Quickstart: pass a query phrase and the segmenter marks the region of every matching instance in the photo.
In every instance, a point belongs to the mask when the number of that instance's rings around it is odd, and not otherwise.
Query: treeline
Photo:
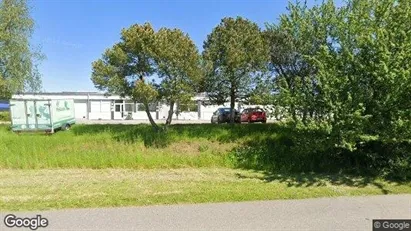
[[[305,138],[316,139],[303,142],[295,140],[288,145],[297,145],[293,152],[302,154],[329,153],[331,159],[343,156],[350,156],[350,163],[356,163],[358,170],[364,167],[389,172],[401,171],[408,177],[411,173],[411,156],[408,151],[411,131],[411,88],[411,0],[350,0],[337,8],[333,0],[327,0],[310,8],[304,3],[289,4],[287,13],[282,14],[278,23],[268,23],[262,30],[256,23],[241,17],[224,19],[213,29],[204,42],[202,55],[198,50],[189,36],[178,29],[162,28],[156,32],[149,23],[132,26],[121,31],[121,41],[105,52],[102,58],[93,63],[92,79],[97,88],[112,93],[130,95],[136,100],[145,104],[147,109],[150,102],[165,100],[170,106],[167,126],[171,121],[175,102],[183,103],[188,100],[197,92],[206,92],[215,103],[230,101],[233,110],[235,100],[275,105],[272,112],[282,114],[294,129],[318,131],[317,136]],[[154,73],[161,79],[159,84],[146,80]],[[151,118],[153,127],[159,128]],[[319,156],[327,158],[327,154]]]

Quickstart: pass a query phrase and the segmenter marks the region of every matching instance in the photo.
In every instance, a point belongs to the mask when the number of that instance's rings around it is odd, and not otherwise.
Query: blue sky
[[[42,51],[47,57],[40,66],[43,82],[44,91],[97,91],[90,79],[91,73],[91,62],[101,57],[104,50],[110,47],[119,40],[121,29],[136,23],[150,22],[156,30],[162,27],[176,27],[188,33],[201,51],[204,39],[220,21],[225,16],[243,16],[257,23],[263,28],[265,22],[276,22],[281,14],[286,12],[287,0],[176,0],[117,0],[31,0],[32,16],[36,23],[35,31],[32,38],[34,44],[41,45]]]

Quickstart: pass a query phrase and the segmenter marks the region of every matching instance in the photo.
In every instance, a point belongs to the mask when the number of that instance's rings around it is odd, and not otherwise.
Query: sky
[[[122,28],[126,28],[134,24],[141,24],[149,21],[157,31],[160,27],[178,28],[187,33],[195,43],[201,52],[203,42],[214,27],[218,25],[222,18],[241,16],[256,22],[262,29],[266,22],[275,23],[281,14],[286,12],[287,0],[154,0],[34,0],[30,2],[32,9],[31,15],[35,21],[35,29],[32,39],[33,44],[39,46],[47,58],[41,62],[40,68],[43,84],[43,90],[47,92],[70,91],[97,91],[90,79],[91,75],[91,63],[101,57],[105,49],[109,48],[120,40],[120,32]]]

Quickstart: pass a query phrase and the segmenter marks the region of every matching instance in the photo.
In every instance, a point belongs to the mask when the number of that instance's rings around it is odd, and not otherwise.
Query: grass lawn
[[[154,133],[149,125],[75,125],[70,131],[58,132],[50,136],[43,134],[16,134],[8,131],[6,125],[0,125],[0,168],[36,169],[59,168],[127,168],[139,169],[145,168],[216,167],[232,167],[232,162],[228,156],[229,151],[240,141],[238,137],[233,139],[227,137],[228,133],[225,125],[220,128],[215,126],[199,125],[188,126],[186,125],[171,127],[167,135]]]
[[[42,210],[66,208],[121,206],[188,203],[235,201],[306,198],[363,195],[411,193],[411,183],[391,183],[383,180],[354,177],[345,177],[334,175],[268,175],[264,173],[247,170],[220,168],[183,168],[179,169],[146,169],[142,170],[124,169],[79,169],[5,170],[0,171],[0,210],[14,211],[21,210]]]
[[[236,169],[236,161],[230,151],[250,141],[274,138],[283,133],[281,126],[274,124],[246,124],[233,126],[227,125],[195,124],[197,125],[172,125],[166,133],[154,133],[148,125],[76,125],[69,131],[56,133],[50,136],[42,134],[16,134],[9,131],[6,125],[0,125],[0,210],[14,211],[19,210],[39,210],[80,207],[95,207],[212,202],[281,199],[361,195],[411,193],[411,182],[396,183],[376,178],[359,177],[343,175],[300,174],[294,175],[282,175],[246,170]]]

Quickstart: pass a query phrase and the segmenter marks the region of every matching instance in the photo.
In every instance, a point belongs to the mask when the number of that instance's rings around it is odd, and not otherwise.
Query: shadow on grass
[[[241,179],[256,179],[261,180],[268,183],[275,181],[277,182],[286,183],[288,187],[320,187],[328,185],[341,186],[346,186],[350,187],[363,188],[369,186],[374,186],[381,190],[381,194],[387,194],[392,193],[382,183],[378,182],[378,178],[370,176],[366,176],[344,175],[343,174],[339,175],[334,174],[326,175],[328,174],[306,173],[293,174],[287,173],[283,174],[268,172],[263,172],[263,176],[248,176],[237,173],[236,176]],[[409,184],[409,182],[405,181],[388,180],[384,179],[384,181],[398,185],[402,185]]]
[[[236,166],[240,168],[269,171],[295,173],[310,172],[324,174],[334,174],[341,173],[362,176],[387,176],[403,180],[411,180],[411,142],[389,143],[379,141],[359,142],[355,151],[335,146],[335,142],[326,131],[318,128],[298,129],[282,124],[241,124],[231,125],[225,124],[221,125],[209,124],[177,124],[169,126],[167,131],[155,132],[150,125],[140,124],[138,125],[77,125],[72,129],[75,135],[86,135],[109,134],[112,139],[118,142],[132,143],[141,142],[147,147],[163,148],[174,142],[202,139],[224,143],[235,143],[239,144],[230,153],[232,159]],[[316,183],[316,179],[311,176],[302,176],[295,175],[293,181],[307,184]],[[354,184],[361,185],[361,182],[350,182],[348,178],[335,177],[328,180],[335,183],[341,182],[347,185]],[[368,180],[369,185],[375,181]],[[363,186],[367,183],[364,177]]]
[[[93,135],[107,133],[115,140],[119,142],[132,143],[143,141],[145,146],[150,147],[164,147],[174,141],[202,138],[223,143],[235,142],[246,137],[258,137],[282,132],[286,128],[275,124],[235,124],[234,126],[226,124],[221,125],[205,124],[178,124],[169,126],[166,132],[164,131],[154,131],[150,125],[143,124],[133,125],[77,125],[72,128],[75,135]]]

